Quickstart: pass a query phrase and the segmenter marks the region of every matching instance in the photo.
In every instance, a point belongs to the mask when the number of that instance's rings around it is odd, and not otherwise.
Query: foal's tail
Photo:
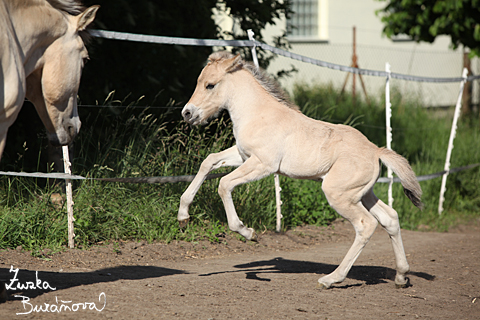
[[[423,204],[421,201],[422,190],[411,167],[406,159],[395,152],[389,149],[381,148],[379,151],[379,158],[386,166],[390,168],[396,173],[400,180],[404,189],[405,194],[412,202],[415,206],[421,209],[423,208]]]

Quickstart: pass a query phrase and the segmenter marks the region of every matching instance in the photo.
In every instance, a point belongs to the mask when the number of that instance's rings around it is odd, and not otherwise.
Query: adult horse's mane
[[[80,1],[74,0],[45,0],[48,2],[55,8],[62,11],[66,12],[72,15],[77,15],[81,13],[85,10],[85,8]]]
[[[273,78],[269,76],[267,72],[262,69],[256,67],[253,63],[244,61],[243,58],[237,62],[237,64],[233,70],[243,69],[249,72],[260,85],[273,97],[279,102],[288,107],[292,109],[296,110],[300,112],[299,107],[292,102],[285,92]],[[209,60],[211,63],[218,62],[222,60],[230,59],[236,56],[231,53],[226,51],[222,51],[213,53],[209,56]]]
[[[85,8],[82,3],[78,0],[14,0],[10,2],[18,8],[23,7],[43,5],[48,2],[51,6],[59,10],[72,15],[77,15],[83,12]]]
[[[75,16],[80,14],[86,9],[83,5],[80,0],[13,0],[12,3],[14,5],[18,8],[22,7],[35,6],[40,6],[44,5],[48,3],[54,8],[67,14],[73,15]],[[90,40],[90,35],[88,31],[84,30],[79,32],[79,34],[84,42],[86,43]]]

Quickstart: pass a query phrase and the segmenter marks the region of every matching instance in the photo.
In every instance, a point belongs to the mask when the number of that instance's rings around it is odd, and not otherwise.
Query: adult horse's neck
[[[65,20],[68,17],[60,11],[54,8],[47,2],[43,5],[40,0],[38,4],[21,6],[14,1],[8,0],[6,2],[9,7],[10,16],[15,32],[16,40],[25,70],[25,75],[27,76],[38,67],[46,47],[62,35],[66,33],[68,26]],[[48,17],[48,20],[44,18],[42,17]]]

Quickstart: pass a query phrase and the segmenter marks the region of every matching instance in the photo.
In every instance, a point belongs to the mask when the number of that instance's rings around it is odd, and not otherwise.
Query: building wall
[[[383,26],[375,11],[384,7],[386,3],[373,0],[319,0],[319,10],[328,10],[328,15],[319,11],[319,36],[306,39],[291,38],[292,52],[316,59],[348,66],[352,65],[353,43],[353,27],[356,26],[356,49],[357,61],[360,68],[379,70],[384,70],[387,62],[391,65],[391,72],[413,75],[431,77],[461,77],[463,65],[463,53],[461,49],[454,51],[449,48],[450,38],[446,36],[437,37],[434,43],[395,42],[382,35]],[[335,86],[341,88],[345,81],[347,74],[343,72],[319,67],[281,57],[278,57],[271,65],[268,71],[272,73],[294,66],[299,70],[293,77],[281,80],[282,85],[291,92],[294,84],[299,82],[314,83],[331,83]],[[459,88],[459,83],[438,84],[392,80],[392,86],[408,96],[418,96],[427,106],[447,106],[455,104]],[[373,97],[379,97],[384,91],[385,79],[371,76],[363,76],[367,94]],[[273,35],[280,35],[287,27],[286,19],[279,19],[275,26],[268,27],[263,34],[265,40],[269,42]],[[480,73],[478,59],[473,59],[472,68],[475,74]],[[360,84],[359,77],[356,81],[356,91],[357,95],[363,95]],[[345,89],[352,90],[352,75]],[[475,83],[473,97],[477,100],[478,87]]]

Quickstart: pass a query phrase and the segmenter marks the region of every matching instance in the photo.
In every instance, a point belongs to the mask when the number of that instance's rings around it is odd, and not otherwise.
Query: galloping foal
[[[200,75],[193,95],[182,111],[185,121],[193,125],[204,124],[223,109],[228,111],[232,120],[236,145],[219,153],[211,154],[204,160],[196,177],[181,197],[178,219],[182,225],[189,219],[188,209],[196,193],[210,171],[226,166],[239,167],[220,180],[218,192],[224,204],[230,229],[239,233],[249,240],[256,240],[257,236],[254,230],[243,225],[236,213],[231,194],[235,186],[263,178],[275,173],[294,178],[322,181],[322,188],[330,205],[342,216],[352,223],[356,236],[353,244],[336,270],[318,280],[320,288],[329,288],[332,284],[342,282],[376,228],[378,220],[390,236],[396,260],[396,272],[395,282],[398,287],[406,287],[408,280],[405,275],[409,270],[401,237],[398,216],[396,212],[375,196],[373,189],[380,172],[379,159],[399,176],[406,195],[417,207],[421,207],[421,189],[407,160],[393,151],[376,146],[357,130],[349,126],[332,124],[311,119],[302,114],[297,107],[288,101],[282,91],[264,73],[242,59],[227,52],[216,52],[209,57],[209,62]]]

